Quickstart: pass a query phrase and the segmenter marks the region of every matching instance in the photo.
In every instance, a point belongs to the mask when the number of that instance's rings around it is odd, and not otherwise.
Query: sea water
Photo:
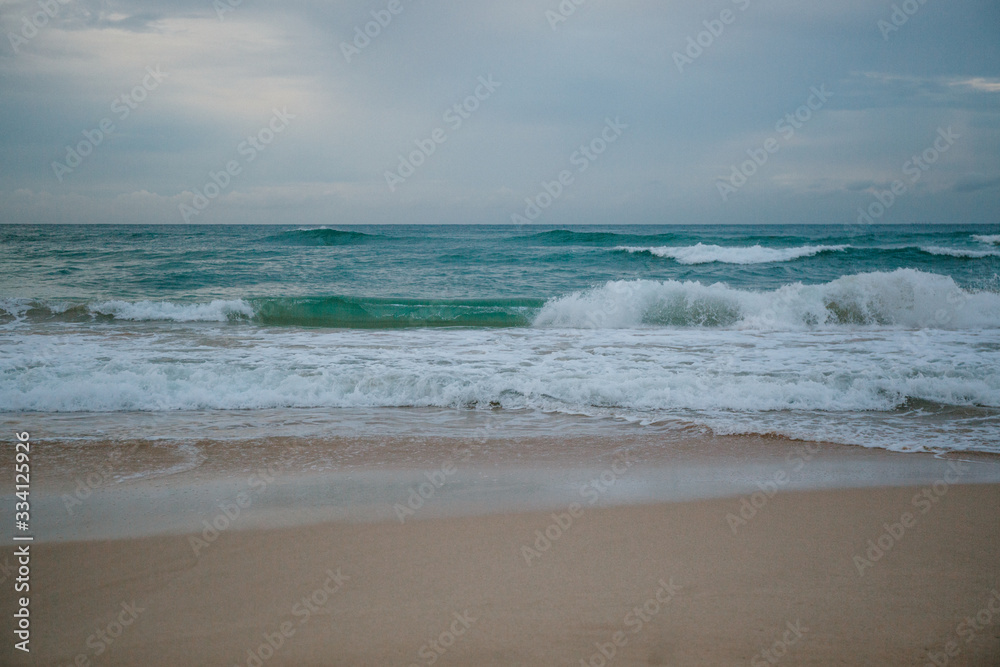
[[[601,424],[600,429],[693,426],[721,434],[766,433],[897,450],[1000,451],[1000,226],[614,226],[577,228],[457,226],[331,226],[319,228],[288,226],[0,226],[0,420],[13,425],[30,421],[52,437],[234,437],[264,429],[269,434],[334,435],[348,424],[380,420],[404,429],[414,420],[449,422],[469,413],[514,415],[537,432],[571,433],[573,425]]]

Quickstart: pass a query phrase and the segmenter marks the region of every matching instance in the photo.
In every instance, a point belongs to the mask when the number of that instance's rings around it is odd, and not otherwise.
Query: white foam
[[[933,255],[975,259],[989,257],[1000,257],[1000,251],[990,250],[975,250],[956,248],[952,248],[937,246],[921,246],[920,251]]]
[[[140,321],[211,322],[224,322],[233,319],[249,318],[253,316],[253,310],[250,304],[242,300],[214,300],[209,303],[186,304],[146,301],[132,302],[116,300],[90,305],[89,309],[93,314],[111,316],[120,320]]]
[[[734,264],[754,264],[791,261],[825,252],[843,251],[849,247],[845,245],[829,246],[804,246],[788,248],[766,248],[758,244],[750,247],[728,247],[698,243],[694,246],[669,246],[649,247],[619,246],[614,249],[631,253],[648,253],[658,257],[675,259],[678,263],[691,265],[716,262]]]
[[[29,309],[33,307],[34,302],[28,299],[18,298],[5,298],[0,300],[0,314],[5,314],[19,320],[23,318]]]
[[[757,331],[722,329],[485,330],[481,329],[356,331],[272,330],[265,337],[249,326],[214,332],[200,326],[186,342],[174,326],[127,337],[99,332],[13,333],[0,338],[0,412],[77,412],[409,407],[530,409],[558,413],[615,416],[641,420],[676,419],[733,431],[775,432],[898,448],[937,438],[943,447],[1000,449],[996,440],[997,418],[982,411],[1000,407],[1000,350],[995,332],[930,330]],[[970,418],[949,432],[947,420],[902,418],[896,431],[877,422],[910,400],[960,407]],[[226,345],[205,344],[213,339],[226,340]]]
[[[846,276],[829,283],[816,285],[791,284],[774,291],[751,291],[734,289],[723,283],[708,285],[690,281],[612,281],[602,286],[551,300],[544,306],[534,321],[535,327],[589,328],[680,327],[721,327],[743,329],[830,329],[888,327],[956,329],[1000,327],[1000,293],[963,291],[950,277],[908,269],[900,269],[891,273],[875,272]]]
[[[973,239],[979,242],[987,244],[996,245],[1000,245],[1000,235],[973,235]]]

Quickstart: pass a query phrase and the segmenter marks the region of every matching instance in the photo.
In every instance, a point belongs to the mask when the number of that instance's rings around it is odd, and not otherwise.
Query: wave
[[[515,237],[517,241],[531,241],[546,244],[556,245],[571,244],[575,245],[600,244],[621,239],[624,235],[611,232],[580,232],[568,230],[552,230],[533,234]]]
[[[338,230],[325,228],[303,228],[294,230],[284,231],[269,237],[270,240],[291,245],[335,246],[342,245],[350,245],[368,242],[382,237],[378,235],[366,234],[361,232]]]
[[[87,310],[97,318],[133,321],[216,322],[224,322],[250,318],[254,315],[252,309],[248,303],[242,300],[215,300],[209,303],[191,304],[146,301],[132,302],[116,300],[97,303],[87,306]]]
[[[23,320],[30,322],[57,322],[111,321],[255,323],[260,325],[371,329],[454,326],[471,327],[521,327],[529,325],[532,317],[544,303],[544,299],[386,299],[332,296],[328,297],[291,297],[215,300],[208,303],[179,303],[163,301],[106,301],[88,304],[49,304],[27,300],[0,300],[0,321]]]
[[[577,415],[614,416],[647,423],[666,419],[707,425],[719,432],[773,432],[858,443],[882,443],[891,448],[908,442],[919,447],[999,449],[996,434],[1000,404],[1000,352],[982,332],[933,330],[825,331],[775,331],[766,335],[730,330],[677,329],[653,335],[643,329],[552,331],[528,328],[502,334],[480,329],[388,331],[366,336],[350,330],[277,329],[264,336],[249,328],[237,328],[221,337],[211,332],[100,336],[91,331],[68,331],[59,336],[9,335],[0,338],[0,412],[93,412],[315,408],[320,419],[338,419],[327,408],[433,407],[437,408],[527,410]]]
[[[774,291],[764,292],[734,289],[723,283],[707,285],[697,282],[635,280],[609,282],[602,286],[548,301],[533,322],[536,327],[597,328],[670,327],[721,327],[747,329],[783,329],[863,327],[945,328],[1000,328],[1000,293],[963,291],[950,277],[908,269],[899,269],[891,273],[879,272],[856,274],[818,285],[791,284]]]
[[[790,284],[773,291],[741,290],[722,283],[639,280],[611,281],[597,287],[546,300],[539,298],[449,299],[379,298],[338,296],[254,298],[193,303],[118,300],[76,304],[10,299],[0,301],[0,322],[196,322],[332,328],[371,329],[446,327],[504,328],[519,327],[606,328],[692,327],[776,330],[859,327],[970,329],[1000,328],[1000,293],[964,290],[951,277],[901,268],[891,273],[877,272],[849,275],[825,284]]]
[[[973,239],[981,243],[993,245],[1000,245],[1000,235],[973,235]]]
[[[926,246],[918,248],[920,251],[928,254],[940,256],[948,256],[957,258],[972,259],[980,259],[988,257],[1000,257],[1000,251],[992,250],[974,250],[958,248],[952,248],[937,246]]]
[[[716,262],[732,264],[755,264],[790,261],[827,252],[839,252],[851,247],[845,245],[829,246],[825,245],[784,248],[766,248],[759,245],[748,247],[729,247],[699,243],[693,246],[669,246],[651,247],[619,246],[613,249],[633,254],[640,253],[650,254],[658,257],[675,259],[678,263],[691,265]]]
[[[307,298],[251,299],[254,312],[253,320],[263,325],[288,325],[343,328],[391,328],[457,326],[462,327],[503,327],[526,326],[530,321],[530,317],[544,302],[540,299],[388,299],[340,297],[315,297]]]

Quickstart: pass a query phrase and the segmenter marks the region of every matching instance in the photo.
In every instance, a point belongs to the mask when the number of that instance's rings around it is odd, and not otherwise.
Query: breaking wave
[[[526,326],[544,303],[544,299],[419,299],[333,297],[269,298],[217,300],[206,303],[179,303],[164,301],[107,301],[89,304],[47,304],[35,301],[17,300],[0,301],[0,321],[59,322],[110,321],[254,323],[260,325],[371,329],[448,326],[483,327],[505,327]]]
[[[730,247],[698,243],[693,246],[668,246],[650,247],[618,246],[614,250],[632,253],[646,253],[659,257],[673,259],[682,264],[702,264],[716,262],[732,264],[755,264],[790,261],[827,252],[840,252],[850,247],[845,245],[829,246],[825,245],[784,248],[766,248],[758,244],[750,247]]]
[[[606,328],[691,327],[754,329],[812,329],[854,327],[891,327],[947,329],[1000,327],[1000,293],[962,289],[951,277],[909,269],[899,269],[891,273],[877,272],[849,275],[825,284],[790,284],[773,291],[738,289],[722,283],[639,280],[608,282],[600,286],[549,299],[533,298],[451,299],[376,298],[337,296],[254,298],[192,303],[111,300],[85,304],[50,304],[29,300],[0,300],[0,324],[16,322],[211,322],[254,325],[365,329],[448,327],[498,328],[516,327]]]
[[[922,252],[934,255],[970,259],[980,259],[988,257],[1000,257],[1000,251],[992,250],[974,250],[958,248],[952,248],[936,246],[919,247]]]
[[[908,269],[900,269],[891,273],[875,272],[846,276],[829,283],[815,285],[791,284],[774,291],[755,291],[734,289],[723,283],[708,285],[690,281],[611,281],[602,286],[550,300],[534,320],[534,326],[577,328],[686,327],[724,327],[758,329],[789,329],[860,326],[881,326],[915,328],[1000,328],[1000,293],[963,291],[950,277]]]

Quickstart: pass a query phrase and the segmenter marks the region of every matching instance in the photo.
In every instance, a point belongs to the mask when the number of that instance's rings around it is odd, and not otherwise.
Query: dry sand
[[[507,665],[838,665],[922,665],[927,664],[1000,665],[1000,555],[1000,485],[939,486],[930,506],[915,498],[921,488],[886,488],[778,493],[734,532],[726,516],[740,512],[739,499],[582,509],[558,536],[551,511],[375,523],[327,523],[302,527],[225,531],[195,557],[189,536],[172,535],[125,540],[35,544],[32,549],[32,652],[29,656],[13,651],[5,640],[1,663],[18,665],[412,665]],[[858,561],[879,537],[888,550],[860,574]],[[525,551],[547,527],[554,540],[536,557]],[[3,595],[0,610],[10,620],[11,595]],[[909,527],[893,527],[905,513],[914,515]],[[890,546],[883,523],[898,533]]]

